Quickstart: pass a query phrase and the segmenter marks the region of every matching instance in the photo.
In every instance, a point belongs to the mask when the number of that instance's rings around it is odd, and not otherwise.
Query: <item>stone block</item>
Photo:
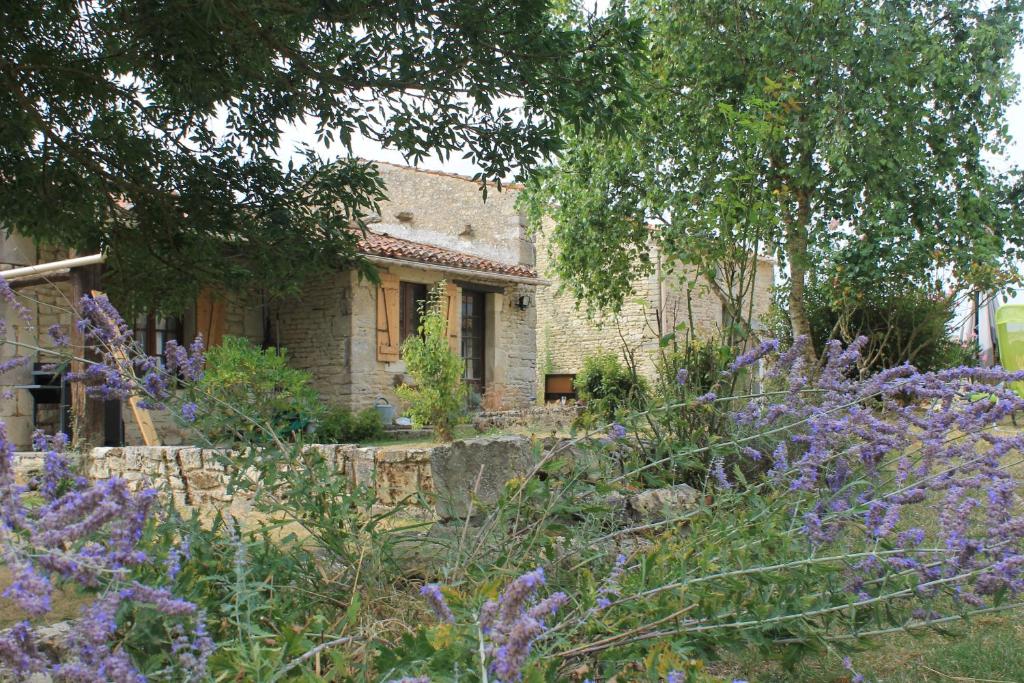
[[[183,469],[187,472],[203,468],[202,448],[182,448],[176,450],[175,457]]]
[[[415,495],[419,486],[418,468],[415,464],[405,463],[383,463],[376,469],[376,483],[377,503],[384,505],[395,505],[407,497]]]
[[[219,473],[202,470],[197,470],[189,474],[187,478],[190,488],[194,489],[207,491],[220,488],[224,489],[224,483]]]
[[[146,447],[138,447],[130,446],[123,449],[124,459],[124,467],[128,470],[141,470],[143,461],[143,457]]]
[[[357,486],[365,486],[372,487],[373,485],[375,466],[375,454],[377,449],[369,448],[362,448],[353,452],[351,461],[350,461],[353,484]]]
[[[17,450],[30,450],[32,443],[32,434],[34,427],[30,416],[14,416],[6,418],[5,422],[8,441],[12,443]]]
[[[475,498],[485,504],[495,502],[508,481],[523,476],[529,472],[535,463],[529,439],[521,436],[506,435],[493,437],[484,437],[455,441],[446,448],[435,449],[431,459],[431,479],[437,495],[436,512],[443,519],[466,516],[471,499]]]

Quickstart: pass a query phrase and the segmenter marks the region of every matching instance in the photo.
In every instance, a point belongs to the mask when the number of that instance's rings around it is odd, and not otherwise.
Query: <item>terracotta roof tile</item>
[[[471,270],[519,277],[536,278],[536,273],[528,266],[516,264],[508,264],[453,250],[394,237],[383,233],[366,232],[359,242],[359,250],[362,254],[412,261],[427,264]]]

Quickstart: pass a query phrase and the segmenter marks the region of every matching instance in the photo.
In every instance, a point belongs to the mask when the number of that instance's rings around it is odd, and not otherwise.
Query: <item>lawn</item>
[[[932,631],[892,634],[865,642],[850,658],[853,670],[878,683],[935,683],[957,681],[963,683],[1019,683],[1024,681],[1024,611],[1014,611],[1001,614],[981,615],[968,621],[949,623],[943,633]],[[760,683],[844,683],[851,680],[851,673],[844,668],[841,654],[828,653],[805,659],[794,671],[788,672],[778,663],[767,661],[750,652],[747,657],[731,659],[716,669],[724,675]],[[1024,491],[1024,464],[1019,463],[1012,469]],[[1005,433],[1017,428],[1007,424],[997,428]],[[918,520],[918,525],[927,526],[935,520]]]

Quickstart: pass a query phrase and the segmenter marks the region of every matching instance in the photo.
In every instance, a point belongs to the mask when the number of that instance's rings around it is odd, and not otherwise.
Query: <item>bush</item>
[[[433,425],[436,438],[443,441],[451,439],[454,426],[464,413],[467,391],[467,387],[463,381],[464,367],[463,360],[449,348],[444,303],[445,282],[441,281],[434,287],[428,300],[423,307],[418,335],[410,336],[402,346],[402,355],[408,372],[416,382],[415,386],[403,385],[397,389],[398,396],[409,403],[408,413],[416,425]]]
[[[600,353],[584,359],[581,371],[576,375],[575,386],[578,398],[586,403],[586,418],[592,421],[612,422],[621,411],[639,408],[646,402],[648,389],[646,381],[631,370],[613,353]]]
[[[332,407],[320,418],[315,431],[315,440],[320,443],[355,443],[381,437],[385,432],[377,409],[370,408],[354,413],[342,407]]]
[[[949,325],[955,315],[954,301],[942,292],[910,282],[880,282],[874,287],[854,292],[839,288],[830,280],[822,278],[808,283],[805,296],[815,349],[820,353],[828,341],[834,338],[849,344],[862,335],[868,339],[860,364],[861,372],[870,372],[909,363],[923,372],[962,365],[977,365],[977,355],[949,336]],[[786,312],[785,292],[781,290],[776,293],[773,313],[765,320],[775,335],[786,343],[793,342]]]
[[[267,427],[280,436],[303,430],[322,411],[317,393],[310,385],[310,373],[288,367],[285,349],[260,349],[247,339],[227,336],[221,345],[208,350],[206,371],[198,386],[197,428],[215,440],[238,439],[241,430],[250,433]]]

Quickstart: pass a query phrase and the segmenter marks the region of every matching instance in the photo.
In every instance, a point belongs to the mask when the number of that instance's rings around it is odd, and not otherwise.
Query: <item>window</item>
[[[404,343],[409,336],[418,334],[421,320],[422,307],[428,296],[428,290],[427,285],[418,283],[400,282],[400,343]]]
[[[173,340],[180,342],[182,335],[182,326],[180,318],[149,313],[140,315],[136,319],[133,331],[133,335],[143,351],[149,356],[162,356],[168,341]]]

